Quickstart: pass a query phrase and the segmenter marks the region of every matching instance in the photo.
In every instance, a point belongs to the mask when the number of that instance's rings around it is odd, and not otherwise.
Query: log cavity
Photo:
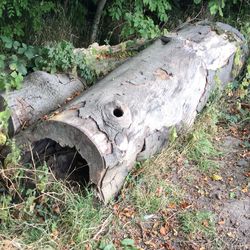
[[[113,115],[116,117],[122,117],[124,113],[124,111],[119,107],[115,108],[113,111]]]
[[[35,164],[35,166],[43,165],[45,161],[48,167],[56,178],[56,179],[60,179],[65,180],[68,182],[76,182],[82,186],[87,186],[90,180],[89,175],[89,167],[88,163],[77,151],[74,146],[73,148],[67,146],[63,147],[55,141],[51,139],[46,138],[35,142],[33,147],[32,152],[27,153],[24,155],[23,162],[28,163]]]

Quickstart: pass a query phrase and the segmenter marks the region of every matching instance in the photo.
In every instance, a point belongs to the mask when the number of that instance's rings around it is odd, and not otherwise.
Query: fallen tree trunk
[[[0,93],[0,112],[4,110],[6,106],[10,109],[11,115],[9,122],[9,135],[11,136],[19,132],[20,130],[29,126],[58,108],[73,99],[88,87],[87,86],[86,81],[71,74],[54,74],[54,75],[41,71],[37,71],[27,76],[24,81],[21,89],[12,91],[6,93],[4,92]],[[151,41],[138,40],[136,41],[131,41],[113,46],[105,45],[100,47],[98,44],[94,44],[87,49],[75,49],[73,53],[79,53],[88,58],[90,69],[96,74],[97,78],[101,78],[120,65],[130,56],[132,51],[137,51],[141,49]]]
[[[90,182],[95,186],[100,199],[106,202],[120,190],[127,174],[133,166],[136,160],[146,159],[160,151],[168,143],[171,129],[175,127],[177,131],[191,126],[197,114],[207,102],[209,95],[217,84],[224,85],[233,79],[241,69],[246,56],[246,51],[243,47],[245,42],[239,32],[227,25],[219,23],[213,24],[199,23],[180,30],[176,35],[164,40],[169,42],[164,45],[160,39],[138,55],[115,70],[69,105],[64,111],[51,117],[47,120],[28,130],[17,139],[20,143],[26,137],[26,148],[30,142],[33,146],[33,154],[45,157],[47,149],[51,149],[50,153],[60,152],[65,147],[75,148],[75,152],[81,156],[80,169],[76,164],[73,171],[81,171],[88,173]],[[65,164],[57,165],[56,159],[53,166],[60,172],[68,172],[65,168]],[[30,161],[26,153],[23,161]],[[65,162],[69,160],[64,154]],[[62,159],[63,153],[58,154]],[[237,54],[237,63],[234,62]]]

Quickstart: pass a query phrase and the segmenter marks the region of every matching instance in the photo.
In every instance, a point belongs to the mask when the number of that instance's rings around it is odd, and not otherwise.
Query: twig
[[[110,219],[111,219],[112,215],[112,212],[106,219],[101,226],[100,230],[93,236],[93,240],[96,240],[99,235],[103,232],[108,224]]]

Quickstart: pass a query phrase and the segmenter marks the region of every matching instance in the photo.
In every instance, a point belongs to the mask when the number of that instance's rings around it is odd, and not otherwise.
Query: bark
[[[172,128],[175,127],[178,133],[192,125],[198,113],[203,108],[216,84],[224,85],[232,80],[240,70],[245,60],[247,51],[244,46],[245,41],[238,31],[227,25],[219,23],[213,24],[199,23],[180,30],[170,38],[168,43],[157,40],[145,50],[119,67],[71,103],[64,111],[37,125],[27,130],[16,138],[19,143],[26,141],[22,146],[24,150],[29,143],[43,149],[42,143],[46,138],[57,143],[62,147],[74,147],[88,165],[90,182],[95,186],[98,197],[105,202],[118,193],[127,175],[137,160],[146,159],[161,151],[168,143]],[[236,53],[240,53],[240,64],[234,65],[234,58]]]
[[[26,77],[24,81],[21,89],[5,93],[0,93],[0,111],[4,110],[6,105],[10,110],[12,115],[9,120],[9,135],[12,136],[22,129],[27,127],[43,117],[45,115],[57,109],[69,99],[77,95],[84,90],[86,84],[77,78],[61,74],[52,75],[41,71],[37,71]]]
[[[107,0],[99,0],[98,3],[97,9],[95,15],[92,28],[92,32],[90,40],[90,43],[92,43],[96,41],[98,30],[99,25],[103,10]]]

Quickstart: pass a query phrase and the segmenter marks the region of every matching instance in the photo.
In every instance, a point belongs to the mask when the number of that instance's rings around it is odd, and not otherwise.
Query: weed
[[[209,211],[188,211],[184,212],[179,215],[179,219],[181,224],[181,228],[184,233],[188,234],[191,238],[195,236],[200,233],[207,237],[212,237],[214,236],[216,231],[215,228],[214,215]]]
[[[107,210],[98,206],[94,206],[94,194],[87,190],[78,188],[78,192],[67,186],[62,182],[55,180],[50,174],[46,165],[35,167],[23,167],[17,164],[18,156],[18,150],[12,145],[13,150],[8,158],[9,160],[1,170],[0,174],[1,186],[1,192],[3,192],[0,199],[0,221],[1,239],[9,239],[10,235],[12,239],[18,238],[21,244],[36,249],[42,244],[54,248],[59,248],[68,244],[77,249],[84,243],[91,240],[96,229],[98,231],[102,221],[107,216]]]
[[[139,183],[133,188],[132,193],[130,197],[133,201],[134,206],[138,209],[139,213],[144,215],[148,213],[156,213],[165,208],[170,204],[178,204],[182,197],[182,193],[178,186],[171,184],[166,181],[162,180],[157,180],[156,177],[151,176],[150,180],[146,177],[143,178],[143,182]]]

